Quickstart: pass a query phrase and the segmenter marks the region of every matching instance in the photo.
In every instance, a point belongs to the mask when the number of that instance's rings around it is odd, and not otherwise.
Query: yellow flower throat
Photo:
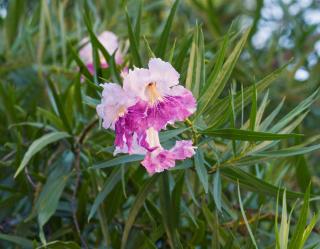
[[[157,89],[156,84],[155,82],[152,82],[148,84],[145,91],[146,91],[146,94],[148,97],[150,104],[152,104],[152,105],[156,103],[157,102],[162,100],[162,98],[160,94]]]

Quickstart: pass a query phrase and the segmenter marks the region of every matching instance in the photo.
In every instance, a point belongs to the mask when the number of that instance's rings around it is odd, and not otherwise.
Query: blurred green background
[[[93,30],[98,34],[105,30],[111,30],[119,36],[122,48],[129,49],[128,30],[125,12],[127,9],[131,22],[136,25],[140,13],[140,38],[138,42],[143,65],[147,63],[150,52],[148,47],[155,48],[173,2],[169,0],[78,0],[46,1],[0,0],[0,157],[0,248],[24,248],[23,244],[27,243],[29,248],[31,238],[37,238],[38,232],[34,221],[30,219],[24,222],[34,210],[33,204],[41,188],[31,188],[25,178],[17,181],[12,177],[30,142],[51,127],[40,127],[40,129],[15,127],[16,123],[42,121],[48,125],[63,126],[48,110],[55,110],[53,96],[44,80],[47,75],[52,75],[66,107],[70,106],[66,114],[76,125],[75,130],[80,131],[84,126],[92,121],[96,111],[92,108],[84,111],[78,120],[71,112],[81,112],[81,107],[76,106],[75,101],[69,94],[78,90],[69,83],[78,79],[77,66],[72,55],[71,49],[78,49],[79,41],[88,35],[83,15],[87,13],[91,18]],[[269,113],[276,108],[285,97],[285,103],[281,112],[282,116],[314,92],[320,85],[320,1],[316,0],[242,0],[181,0],[171,28],[169,48],[189,46],[195,25],[200,25],[203,31],[205,48],[205,61],[208,69],[215,62],[218,49],[225,35],[230,31],[232,43],[237,40],[236,34],[252,25],[247,43],[232,73],[232,82],[239,91],[241,84],[246,88],[287,63],[287,69],[269,88],[270,103],[267,109]],[[315,196],[320,192],[319,164],[320,152],[314,152],[304,157],[294,158],[277,167],[268,168],[260,175],[255,171],[256,176],[276,186],[281,185],[291,190],[306,192],[307,180],[311,179],[313,187],[311,191]],[[60,203],[58,211],[44,231],[52,240],[75,241],[81,243],[73,229],[67,202],[73,196],[71,187],[64,192],[64,200]],[[88,208],[86,204],[94,201],[96,194],[90,187],[92,182],[89,173],[83,172],[85,180],[80,187],[78,199],[83,208],[78,214],[81,229],[90,237],[89,241],[100,241],[104,233],[96,220],[94,225],[87,222]],[[96,131],[88,143],[85,161],[88,165],[105,158],[100,152],[106,147],[111,145],[112,132]],[[320,104],[319,100],[312,105],[306,118],[295,131],[317,140],[320,129]],[[35,159],[34,172],[30,175],[37,181],[45,183],[49,171],[47,159],[55,153],[62,153],[58,146],[52,146],[50,150],[38,154]],[[195,230],[184,228],[186,237],[193,238],[188,248],[212,248],[203,242],[207,227],[214,226],[205,222],[203,216],[199,215],[199,227]],[[220,228],[214,227],[224,239],[239,236],[243,247],[231,246],[229,248],[254,248],[250,241],[248,233],[243,225],[238,224],[234,235],[226,224]],[[276,199],[250,193],[243,200],[249,213],[252,208],[258,212],[264,203],[268,208],[276,203]],[[268,240],[274,240],[273,226],[263,223],[258,230],[257,240],[266,248],[276,248],[269,245]],[[222,186],[230,206],[240,213],[237,201],[236,186],[225,181]],[[141,171],[131,173],[139,180],[130,182],[129,192],[135,193],[143,184],[143,175]],[[113,217],[120,212],[127,214],[133,196],[128,194],[129,200],[123,209],[108,209],[104,215]],[[149,241],[139,233],[130,248],[153,248],[146,242],[139,246],[138,240]],[[177,62],[184,81],[188,67],[188,57]],[[29,238],[27,242],[20,238],[10,238],[20,241],[16,247],[3,234],[22,235]],[[115,219],[112,228],[120,235],[124,221]],[[115,199],[118,193],[112,193],[108,200],[116,205],[124,200]],[[319,228],[315,228],[312,239],[320,242]],[[90,248],[106,248],[101,244],[92,242]],[[159,240],[156,248],[166,248],[165,242]],[[132,58],[128,55],[125,62],[126,66],[132,65]],[[148,231],[143,224],[136,223],[137,228]],[[318,210],[317,205],[313,202],[311,206],[314,212]],[[113,239],[118,246],[120,240],[115,234]],[[303,164],[302,173],[298,167],[289,167]],[[68,245],[59,245],[55,248],[69,248]],[[102,174],[101,179],[93,181],[103,181],[107,176]],[[221,95],[228,96],[228,88]],[[192,211],[197,214],[196,207],[191,207]],[[233,46],[229,46],[228,52],[232,52]],[[153,205],[145,204],[146,210]],[[274,221],[273,212],[269,220]],[[89,105],[90,99],[84,101]],[[175,62],[177,52],[173,58]]]

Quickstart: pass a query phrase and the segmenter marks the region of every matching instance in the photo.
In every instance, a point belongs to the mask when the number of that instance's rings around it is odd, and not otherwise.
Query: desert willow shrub
[[[13,1],[9,14],[11,21],[6,22],[6,52],[3,56],[5,62],[1,70],[0,101],[1,128],[0,221],[0,245],[4,248],[264,248],[311,248],[318,243],[316,224],[318,213],[311,216],[309,210],[317,208],[316,188],[309,186],[310,176],[304,155],[320,149],[319,136],[303,137],[299,128],[318,95],[317,90],[290,110],[283,113],[284,100],[271,110],[268,90],[277,79],[287,72],[284,66],[249,85],[237,79],[237,67],[247,61],[242,56],[251,29],[235,32],[232,28],[212,49],[206,44],[201,26],[196,25],[187,37],[176,36],[174,46],[172,41],[179,1],[175,1],[158,35],[141,36],[142,14],[147,6],[140,6],[133,21],[127,13],[124,23],[126,36],[116,39],[113,48],[109,48],[99,34],[115,37],[117,30],[110,30],[115,34],[96,32],[92,11],[96,10],[93,5],[75,5],[73,14],[81,17],[81,23],[87,35],[66,39],[63,2],[56,6],[44,1],[38,7],[40,14],[32,13],[26,29],[21,29],[20,16],[16,11],[21,1]],[[290,166],[297,167],[298,187],[287,180],[293,176]],[[123,53],[118,43],[129,42],[129,53]],[[13,30],[20,33],[15,43],[11,44]],[[26,89],[18,85],[22,79],[28,82]],[[125,13],[120,4],[116,13]],[[17,57],[24,63],[24,67],[17,63]],[[287,181],[286,190],[281,186]],[[281,209],[278,200],[283,199]],[[24,58],[30,52],[32,56]]]

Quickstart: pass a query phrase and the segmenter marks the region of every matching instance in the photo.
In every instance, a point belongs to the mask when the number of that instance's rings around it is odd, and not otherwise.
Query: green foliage
[[[314,27],[301,22],[299,15],[293,22],[288,14],[289,3],[278,4],[290,23],[301,36],[291,38],[296,44],[295,48],[289,51],[278,45],[278,34],[274,34],[275,44],[263,49],[254,47],[254,38],[258,31],[264,1],[257,1],[256,8],[246,12],[241,1],[141,1],[128,0],[124,1],[25,1],[13,0],[0,2],[0,8],[6,8],[7,16],[0,19],[1,38],[0,45],[0,132],[0,248],[230,248],[276,248],[280,249],[315,248],[319,245],[318,208],[319,181],[318,177],[319,139],[318,62],[310,72],[310,81],[300,84],[292,76],[310,55],[310,47],[315,47]],[[169,125],[167,130],[160,133],[160,142],[169,148],[178,139],[192,139],[197,152],[193,158],[180,162],[169,171],[149,176],[140,164],[142,155],[113,155],[114,131],[101,129],[95,109],[101,98],[101,82],[122,83],[121,72],[125,68],[145,67],[148,60],[156,56],[171,62],[180,74],[180,83],[192,91],[197,100],[197,112],[188,120]],[[109,54],[97,37],[104,29],[118,34],[125,63],[116,66],[114,54]],[[80,41],[87,36],[93,48],[94,72],[92,75],[79,56]],[[253,27],[245,26],[234,17],[252,14]],[[102,55],[110,67],[101,68],[98,55]],[[288,52],[297,57],[292,60],[284,56]]]

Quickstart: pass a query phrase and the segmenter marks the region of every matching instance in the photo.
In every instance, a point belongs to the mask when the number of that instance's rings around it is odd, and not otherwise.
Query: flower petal
[[[116,121],[117,121],[119,117],[124,115],[127,111],[127,108],[135,104],[136,100],[135,98],[131,96],[121,88],[118,84],[112,83],[106,83],[102,85],[103,87],[102,98],[101,102],[96,109],[98,114],[103,120],[103,127],[107,130],[110,126],[113,130]]]
[[[150,73],[148,69],[140,68],[136,68],[132,70],[131,71],[130,69],[128,74],[124,75],[123,87],[125,91],[130,92],[139,98],[144,101],[148,101],[148,97],[145,90],[146,85],[151,82]]]
[[[145,168],[150,175],[175,167],[175,161],[178,160],[184,160],[184,159],[192,157],[195,153],[194,149],[196,148],[192,146],[192,141],[188,140],[183,140],[181,141],[177,141],[175,145],[172,149],[168,150],[162,149],[160,148],[155,150],[151,152],[147,152],[145,159],[141,162],[141,163]]]
[[[121,65],[123,62],[123,56],[120,50],[119,51],[119,46],[118,37],[112,32],[108,31],[104,31],[97,37],[100,42],[105,48],[110,55],[112,55],[116,50],[115,59],[116,64]],[[86,37],[80,41],[80,45],[84,47],[80,48],[79,55],[80,57],[88,68],[88,69],[92,74],[94,72],[93,67],[92,46],[88,37]],[[108,64],[105,60],[105,59],[100,52],[99,54],[101,66],[103,68],[107,68]]]
[[[149,127],[153,127],[159,131],[164,128],[165,128],[167,124],[173,123],[177,121],[184,121],[188,117],[193,114],[196,109],[196,102],[190,91],[182,87],[184,91],[181,91],[181,95],[171,96],[166,96],[163,101],[159,102],[154,106],[148,108],[147,112],[148,122]],[[176,88],[181,88],[177,86]]]
[[[161,92],[162,92],[162,90],[168,89],[171,87],[179,84],[179,79],[180,75],[179,74],[173,67],[170,63],[164,61],[159,58],[151,58],[148,65],[152,80],[152,82],[156,82],[157,83],[157,87],[159,87]]]

